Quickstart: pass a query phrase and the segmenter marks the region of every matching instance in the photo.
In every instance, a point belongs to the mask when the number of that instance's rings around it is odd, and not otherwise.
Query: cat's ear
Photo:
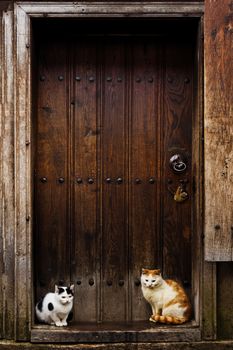
[[[59,293],[59,289],[57,285],[55,285],[55,293]]]
[[[142,269],[142,274],[146,274],[147,272],[147,270],[143,268]]]
[[[161,276],[161,271],[162,270],[158,269],[156,270],[156,274]]]
[[[73,293],[74,289],[74,285],[73,283],[70,287],[70,289]]]

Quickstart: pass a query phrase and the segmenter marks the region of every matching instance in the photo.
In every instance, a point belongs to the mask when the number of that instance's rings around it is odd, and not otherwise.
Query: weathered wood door
[[[54,284],[62,281],[75,283],[75,299],[74,316],[76,321],[128,321],[147,320],[151,310],[142,298],[139,278],[142,267],[161,267],[165,277],[179,278],[188,289],[191,285],[192,239],[192,201],[194,196],[192,182],[192,131],[193,109],[193,45],[190,38],[183,38],[152,36],[116,36],[79,37],[69,40],[43,38],[38,44],[38,70],[34,128],[35,133],[34,250],[36,298],[54,288]],[[180,153],[185,164],[176,173],[169,162],[172,156]],[[180,185],[189,197],[181,203],[174,200],[174,193]]]

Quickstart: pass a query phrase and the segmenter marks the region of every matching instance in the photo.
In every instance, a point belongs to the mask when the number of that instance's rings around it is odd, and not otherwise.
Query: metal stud
[[[76,181],[79,185],[80,184],[82,183],[82,178],[77,178]]]
[[[149,77],[151,78],[148,78],[148,82],[152,83],[153,81],[153,77]]]
[[[187,76],[184,80],[185,84],[187,84],[191,81],[190,80]]]
[[[106,178],[106,181],[105,179],[106,183],[111,183],[111,178],[107,177],[109,178]]]
[[[118,177],[116,181],[118,184],[122,184],[123,180],[120,176],[119,179]]]
[[[78,284],[76,285],[81,285],[81,280],[79,278],[76,283]]]
[[[137,77],[136,80],[136,82],[139,82],[137,83],[141,82],[141,78],[139,77]]]
[[[190,282],[187,280],[183,280],[183,285],[186,287],[190,287]]]
[[[186,179],[181,179],[180,182],[182,184],[187,184],[188,183],[188,179],[184,178]]]
[[[138,178],[136,178],[135,181],[136,184],[141,184],[141,180]]]
[[[150,184],[154,184],[155,183],[155,179],[154,178],[150,178],[149,181]]]
[[[47,182],[47,178],[45,177],[41,177],[40,180],[42,183],[46,183]]]
[[[135,286],[140,286],[141,283],[139,278],[136,278],[135,281]]]
[[[124,284],[124,280],[120,279],[122,280],[119,280],[119,286],[123,286]]]
[[[94,80],[94,77],[90,76],[92,77],[89,77],[89,81],[92,82],[94,82],[95,78]]]
[[[112,280],[110,279],[107,280],[107,285],[110,286],[112,286]]]
[[[93,184],[94,183],[94,179],[92,178],[88,178],[88,182],[89,184]]]
[[[219,230],[220,229],[220,225],[218,224],[216,224],[215,227],[216,230]]]
[[[58,180],[59,183],[62,184],[66,181],[65,180],[63,177],[60,177]]]
[[[45,81],[45,76],[41,75],[40,77],[40,81]]]
[[[64,78],[61,74],[59,77],[58,75],[58,80],[61,81],[65,80],[64,79]]]
[[[75,80],[79,82],[80,80],[81,82],[81,77],[80,76],[76,76],[75,79]]]
[[[89,285],[92,286],[94,285],[94,280],[95,279],[91,278],[89,280]]]
[[[122,82],[122,78],[120,77],[118,77],[117,80],[118,82]]]
[[[107,82],[111,82],[112,81],[112,77],[108,77],[106,78]]]
[[[173,81],[174,80],[170,77],[167,78],[168,83],[172,83]]]

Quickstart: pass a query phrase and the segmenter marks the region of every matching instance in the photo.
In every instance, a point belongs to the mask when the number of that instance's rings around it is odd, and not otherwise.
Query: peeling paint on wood
[[[231,261],[233,257],[233,193],[232,189],[233,183],[233,102],[233,86],[232,82],[233,60],[233,21],[232,2],[228,0],[222,0],[221,2],[210,0],[206,0],[205,7],[205,259],[211,261]]]

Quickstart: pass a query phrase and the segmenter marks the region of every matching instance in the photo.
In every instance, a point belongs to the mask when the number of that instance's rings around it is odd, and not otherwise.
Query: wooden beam
[[[31,98],[31,71],[30,66],[31,64],[30,19],[20,7],[15,8],[15,25],[17,28],[14,45],[14,84],[15,99],[14,103],[15,125],[14,141],[15,167],[15,206],[16,210],[15,217],[15,310],[15,336],[17,340],[27,340],[29,336],[31,317],[30,318],[32,292],[31,287],[31,271],[32,267],[31,258],[32,247],[31,240],[32,225],[31,221],[32,217],[32,194],[31,183],[32,179],[31,168]]]
[[[13,98],[14,94],[13,77],[14,73],[13,68],[14,67],[13,60],[12,42],[13,32],[13,15],[12,11],[4,12],[2,20],[1,42],[2,46],[1,55],[1,112],[1,142],[0,146],[1,160],[1,235],[1,262],[2,296],[1,300],[2,312],[2,335],[7,339],[12,339],[14,336],[14,276],[15,278],[14,261],[15,209],[14,186],[14,100]]]
[[[43,17],[46,13],[46,17],[56,17],[60,16],[65,17],[79,16],[84,17],[93,16],[99,16],[103,17],[108,16],[116,17],[124,15],[133,17],[136,16],[145,16],[170,17],[168,16],[181,17],[186,16],[199,17],[203,12],[204,8],[202,2],[176,2],[172,3],[167,1],[161,2],[128,2],[130,1],[112,2],[80,2],[39,2],[33,1],[35,2],[18,2],[17,4],[31,17]]]
[[[205,5],[205,126],[205,132],[204,136],[205,140],[205,258],[209,261],[229,261],[233,259],[233,148],[233,86],[232,82],[233,62],[233,8],[232,1],[228,0],[217,1],[211,0],[206,0]]]

